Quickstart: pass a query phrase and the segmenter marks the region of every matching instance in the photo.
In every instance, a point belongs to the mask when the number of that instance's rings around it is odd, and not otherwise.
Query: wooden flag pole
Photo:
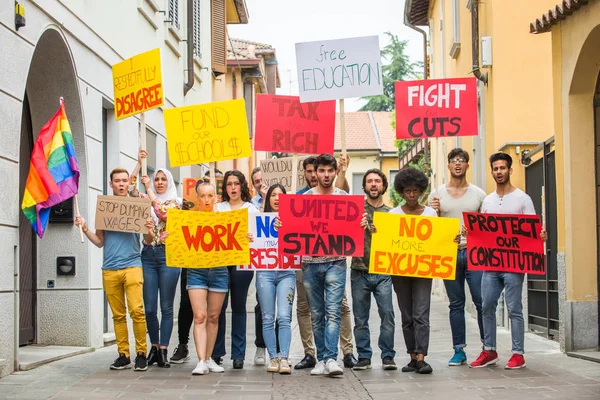
[[[210,182],[215,188],[216,190],[216,171],[215,173],[216,166],[216,162],[210,162],[209,165]]]
[[[346,145],[345,124],[344,103],[344,99],[339,99],[340,121],[340,132],[341,150],[341,154],[346,154]],[[347,167],[346,164],[343,168],[343,171],[346,171]]]
[[[293,153],[292,162],[292,175],[291,190],[291,194],[295,194],[297,191],[298,169],[297,167],[298,161],[298,157],[296,153]],[[265,203],[268,199],[264,199]]]
[[[79,217],[80,215],[78,203],[78,196],[76,193],[74,196],[74,202],[76,217]],[[82,244],[84,241],[84,234],[82,229],[82,225],[80,225],[79,228],[80,234],[80,238]]]
[[[140,144],[141,150],[146,150],[146,128],[145,113],[143,112],[141,113],[140,114]],[[147,158],[142,158],[142,163],[141,167],[142,171],[142,176],[147,176]]]

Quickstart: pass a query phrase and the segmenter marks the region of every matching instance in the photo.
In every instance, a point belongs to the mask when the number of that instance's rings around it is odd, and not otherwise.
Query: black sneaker
[[[411,360],[406,366],[402,367],[401,371],[404,372],[412,372],[416,371],[417,367],[417,360],[415,359],[411,359]]]
[[[382,366],[383,370],[397,370],[397,367],[392,356],[387,356],[383,358],[382,362]]]
[[[433,372],[432,368],[428,363],[423,360],[424,361],[419,361],[417,362],[416,371],[414,372],[421,374],[429,374]]]
[[[146,355],[143,353],[139,353],[136,358],[135,360],[135,364],[134,371],[146,371],[148,367]]]
[[[356,359],[352,353],[347,353],[349,354],[344,355],[343,362],[345,368],[352,368],[357,364],[357,360]]]
[[[131,368],[131,359],[123,354],[120,354],[119,356],[110,367],[110,369],[115,370],[121,370]]]
[[[221,365],[223,364],[223,360],[222,357],[211,357],[213,360],[217,365]]]
[[[370,369],[372,368],[371,364],[371,360],[366,358],[359,358],[358,362],[354,365],[353,370],[365,370]]]
[[[176,348],[170,360],[170,362],[176,364],[180,364],[188,361],[191,359],[189,355],[188,346],[187,344],[179,344]]]

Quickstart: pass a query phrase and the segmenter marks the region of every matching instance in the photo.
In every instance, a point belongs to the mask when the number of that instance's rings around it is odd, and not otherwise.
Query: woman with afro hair
[[[429,344],[430,330],[429,320],[430,314],[430,304],[432,285],[432,279],[400,276],[392,276],[393,287],[396,294],[401,313],[402,329],[407,351],[411,358],[410,362],[402,368],[402,372],[414,372],[422,374],[428,374],[432,372],[432,368],[424,359],[427,354]],[[420,204],[420,199],[425,192],[429,184],[427,176],[422,172],[413,168],[408,168],[398,172],[394,181],[394,190],[405,200],[404,204],[392,209],[390,213],[422,216],[437,217],[437,213],[433,208]]]

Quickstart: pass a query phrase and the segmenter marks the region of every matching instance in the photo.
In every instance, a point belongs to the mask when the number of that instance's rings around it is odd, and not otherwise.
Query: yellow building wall
[[[397,171],[399,166],[397,157],[384,157],[381,161],[381,166],[380,168],[385,175],[388,179],[388,192],[384,195],[384,199],[385,203],[389,206],[393,205],[390,197],[390,193],[393,187],[393,181],[391,177],[391,171]]]
[[[576,301],[594,301],[598,300],[597,217],[595,154],[593,99],[599,72],[600,56],[598,49],[600,45],[600,2],[591,2],[560,23],[560,27],[554,27],[551,35],[555,51],[553,59],[554,77],[562,84],[554,86],[561,92],[556,92],[554,102],[556,111],[561,111],[555,118],[560,127],[557,131],[557,172],[557,192],[559,196],[559,242],[564,247],[567,269],[567,300]]]
[[[540,15],[540,10],[548,9],[557,3],[553,0],[529,0],[525,2],[516,0],[499,2],[479,1],[479,37],[492,36],[492,67],[480,69],[484,73],[488,73],[488,84],[483,91],[483,106],[485,153],[473,158],[473,150],[479,148],[472,138],[450,139],[433,139],[431,143],[433,182],[436,187],[448,180],[446,154],[457,145],[468,151],[472,159],[468,179],[472,180],[476,168],[480,178],[486,177],[484,190],[489,193],[496,188],[487,165],[487,158],[508,142],[543,142],[554,134],[553,102],[552,97],[552,69],[548,62],[538,62],[550,59],[552,52],[551,36],[539,38],[528,33],[528,24]],[[430,38],[432,66],[432,78],[471,76],[472,64],[471,12],[465,6],[464,2],[459,0],[460,52],[454,60],[450,55],[453,39],[453,29],[452,0],[436,0],[431,2],[430,15]],[[512,179],[518,187],[524,189],[524,168],[515,156]]]

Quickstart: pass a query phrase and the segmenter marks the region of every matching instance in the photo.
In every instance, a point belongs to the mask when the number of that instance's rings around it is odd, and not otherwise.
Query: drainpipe
[[[194,67],[194,4],[194,0],[187,0],[187,42],[186,40],[187,47],[187,80],[184,84],[184,97],[188,92],[193,87],[195,82]]]
[[[232,66],[232,98],[233,100],[237,99],[237,83],[236,68]],[[237,169],[237,159],[233,159],[233,170]],[[240,73],[242,73],[241,67],[240,69]]]
[[[427,34],[423,29],[419,28],[410,22],[408,15],[410,10],[412,6],[412,0],[407,0],[405,4],[404,19],[404,25],[414,30],[419,33],[423,36],[423,63],[424,67],[423,74],[423,79],[427,79]],[[424,150],[425,169],[429,177],[431,172],[430,170],[429,165],[428,139],[424,138],[426,139],[422,139]]]
[[[488,73],[482,74],[480,69],[479,62],[479,27],[478,8],[478,4],[479,0],[473,0],[471,1],[472,43],[472,71],[475,77],[482,82],[487,85],[488,81]]]

